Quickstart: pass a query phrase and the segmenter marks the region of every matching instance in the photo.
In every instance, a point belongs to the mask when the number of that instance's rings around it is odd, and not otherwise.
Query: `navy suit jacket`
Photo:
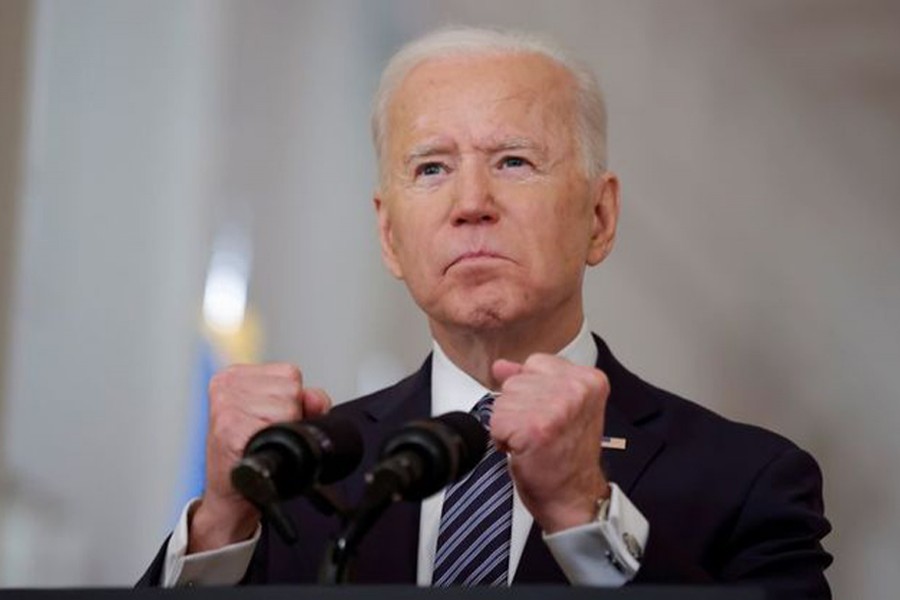
[[[811,456],[784,438],[760,428],[731,422],[704,408],[648,384],[624,368],[601,339],[594,336],[599,351],[597,365],[609,377],[611,392],[607,405],[605,435],[628,439],[626,450],[604,449],[601,462],[609,480],[617,483],[650,522],[649,539],[635,583],[738,583],[765,587],[772,598],[831,598],[823,572],[832,559],[819,542],[831,529],[823,514],[821,473]],[[373,465],[382,440],[406,422],[430,416],[431,361],[429,357],[419,371],[391,387],[334,408],[358,423],[366,444],[363,463],[341,486],[344,497],[355,502],[362,496],[364,473]],[[314,583],[327,540],[337,531],[337,519],[323,517],[303,498],[285,506],[299,527],[301,542],[287,547],[265,522],[263,533],[244,581],[248,583]],[[390,507],[359,547],[354,580],[359,583],[416,583],[419,504],[402,502]],[[513,583],[568,583],[534,526],[531,530]],[[165,550],[165,544],[139,584],[151,585],[159,581]]]

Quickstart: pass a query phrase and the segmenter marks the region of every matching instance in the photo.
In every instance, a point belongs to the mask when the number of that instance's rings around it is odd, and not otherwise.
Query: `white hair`
[[[575,82],[577,122],[576,131],[580,153],[585,173],[591,178],[605,171],[607,158],[606,135],[606,110],[604,97],[596,78],[591,70],[565,54],[559,46],[541,37],[528,33],[469,27],[450,27],[436,30],[408,43],[392,56],[383,72],[373,102],[371,121],[372,136],[381,178],[385,175],[384,165],[387,139],[387,117],[389,105],[396,90],[415,67],[428,60],[456,56],[483,56],[511,54],[536,54],[552,60],[571,74]]]

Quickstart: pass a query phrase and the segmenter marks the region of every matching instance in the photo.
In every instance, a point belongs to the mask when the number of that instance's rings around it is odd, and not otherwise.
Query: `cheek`
[[[408,210],[402,217],[395,222],[394,239],[394,249],[407,277],[418,277],[427,272],[429,260],[434,255],[433,241],[435,236],[433,230],[429,228],[426,221]]]
[[[586,261],[590,235],[590,219],[581,208],[570,203],[559,202],[534,216],[532,223],[539,223],[540,227],[533,227],[529,242],[530,250],[546,276],[558,276],[567,277],[574,271],[579,271]]]
[[[545,197],[533,204],[534,210],[526,217],[531,224],[530,228],[543,244],[552,243],[557,245],[559,250],[578,245],[581,238],[585,237],[589,228],[588,217],[580,203],[570,201],[571,195],[559,195],[554,201],[553,196]]]

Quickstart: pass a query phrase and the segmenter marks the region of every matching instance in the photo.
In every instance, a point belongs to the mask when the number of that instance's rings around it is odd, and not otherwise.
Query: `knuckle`
[[[605,373],[598,369],[590,369],[589,373],[592,383],[592,387],[604,395],[608,394],[610,387],[609,379]]]
[[[299,368],[295,365],[288,363],[276,363],[272,366],[274,367],[274,372],[279,376],[287,380],[298,387],[302,384],[302,374]]]
[[[208,393],[210,398],[213,399],[218,398],[224,391],[228,387],[228,383],[230,376],[226,369],[215,374],[210,380],[208,386]]]
[[[516,389],[516,384],[519,379],[519,377],[514,376],[507,379],[501,384],[500,389],[502,393],[499,397],[495,399],[494,410],[496,411],[497,407],[502,399],[503,398],[514,390]]]
[[[241,377],[242,365],[232,364],[222,369],[213,375],[210,381],[208,388],[210,395],[219,394],[224,392],[228,389],[234,387]]]
[[[542,353],[536,353],[530,355],[523,364],[527,367],[534,368],[539,368],[548,364],[548,362],[552,360],[552,356]]]
[[[530,427],[529,435],[533,442],[540,446],[546,445],[549,441],[553,439],[553,432],[554,428],[547,422],[542,420],[533,422]]]
[[[222,411],[227,402],[227,392],[214,382],[211,382],[209,387],[208,398],[209,412],[211,416],[213,416]]]
[[[285,393],[293,400],[297,399],[300,395],[303,389],[300,381],[292,379],[289,380],[285,389]]]
[[[210,414],[210,429],[214,432],[218,434],[228,431],[232,429],[237,418],[233,411],[223,410]]]
[[[569,382],[569,388],[573,396],[574,397],[582,399],[590,393],[592,387],[589,380],[579,377],[575,377],[568,380]]]
[[[604,372],[596,368],[590,367],[578,367],[576,380],[577,379],[585,392],[589,393],[596,392],[603,392],[609,388],[608,378]]]
[[[330,409],[331,405],[330,399],[325,392],[317,388],[307,388],[296,405],[305,413],[310,412],[321,413],[326,412]]]

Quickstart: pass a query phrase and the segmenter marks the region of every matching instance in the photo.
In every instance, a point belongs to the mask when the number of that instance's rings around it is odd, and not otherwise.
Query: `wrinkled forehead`
[[[388,152],[392,157],[405,146],[424,137],[449,136],[459,141],[509,137],[538,137],[549,145],[570,146],[574,139],[576,113],[574,79],[570,73],[550,58],[535,54],[499,54],[478,56],[453,56],[428,59],[413,67],[395,91],[388,106],[387,133]]]

